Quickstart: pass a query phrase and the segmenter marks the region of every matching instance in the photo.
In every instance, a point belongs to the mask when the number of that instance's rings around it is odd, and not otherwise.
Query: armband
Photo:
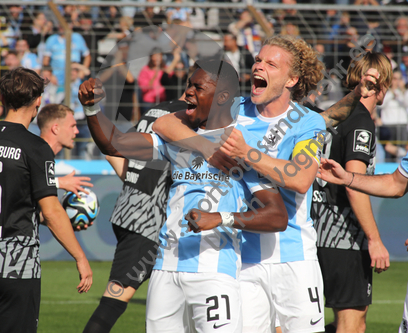
[[[83,108],[85,115],[88,117],[96,115],[99,111],[101,111],[100,107],[98,103],[95,104],[91,106],[85,106],[84,104]]]
[[[233,226],[234,222],[234,214],[231,212],[219,212],[219,213],[221,216],[222,221],[220,225],[220,226],[231,227]]]

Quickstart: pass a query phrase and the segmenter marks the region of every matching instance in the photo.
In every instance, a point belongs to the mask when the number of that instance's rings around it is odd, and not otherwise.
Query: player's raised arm
[[[78,95],[80,101],[84,107],[84,111],[87,118],[88,127],[95,142],[103,154],[113,156],[139,159],[140,160],[151,160],[153,156],[152,140],[150,134],[135,132],[124,133],[117,129],[113,123],[101,112],[98,103],[105,97],[105,93],[102,87],[102,82],[98,79],[91,78],[80,85]]]
[[[288,215],[282,198],[278,190],[262,190],[254,193],[254,196],[260,204],[261,208],[251,208],[244,212],[235,213],[229,212],[216,212],[210,213],[201,211],[197,209],[190,210],[186,217],[190,228],[195,233],[215,228],[219,226],[231,227],[248,231],[269,232],[278,232],[286,230],[288,222]]]
[[[69,218],[59,202],[57,196],[49,196],[43,198],[38,201],[44,218],[44,223],[49,228],[53,235],[58,241],[70,254],[76,261],[78,271],[80,275],[80,282],[77,287],[78,293],[86,292],[89,290],[92,284],[92,272],[87,259],[74,234]]]

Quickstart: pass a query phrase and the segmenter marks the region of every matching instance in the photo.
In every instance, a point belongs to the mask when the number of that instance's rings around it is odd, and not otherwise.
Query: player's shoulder
[[[373,132],[375,131],[375,126],[374,122],[371,117],[371,115],[368,109],[360,102],[359,102],[356,107],[351,114],[344,122],[339,125],[340,126],[346,130],[352,130],[357,128],[369,130]]]
[[[324,118],[318,113],[304,106],[297,103],[291,103],[291,107],[288,112],[286,117],[287,121],[291,123],[291,126],[298,130],[307,130],[312,128],[316,130],[325,130],[326,126]]]

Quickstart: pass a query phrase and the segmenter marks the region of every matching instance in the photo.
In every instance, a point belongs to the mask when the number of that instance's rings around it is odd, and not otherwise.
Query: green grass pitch
[[[91,262],[94,276],[94,282],[90,291],[86,294],[81,295],[77,293],[75,288],[79,281],[74,262],[57,262],[50,261],[42,263],[42,295],[38,333],[80,333],[83,329],[94,310],[97,306],[100,298],[106,286],[110,270],[111,262]],[[373,291],[373,303],[370,307],[368,312],[366,333],[397,333],[401,319],[408,280],[408,263],[393,262],[387,272],[374,276]],[[118,320],[111,333],[130,332],[138,333],[144,332],[145,306],[147,282],[136,293],[123,316]],[[331,309],[326,309],[326,323],[330,322],[333,318]]]

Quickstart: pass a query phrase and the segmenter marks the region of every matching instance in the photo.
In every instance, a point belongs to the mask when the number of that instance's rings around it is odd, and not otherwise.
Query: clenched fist
[[[78,95],[78,97],[80,101],[83,106],[91,106],[97,103],[102,100],[105,96],[105,92],[102,88],[102,82],[98,79],[90,78],[82,83],[79,88]]]

